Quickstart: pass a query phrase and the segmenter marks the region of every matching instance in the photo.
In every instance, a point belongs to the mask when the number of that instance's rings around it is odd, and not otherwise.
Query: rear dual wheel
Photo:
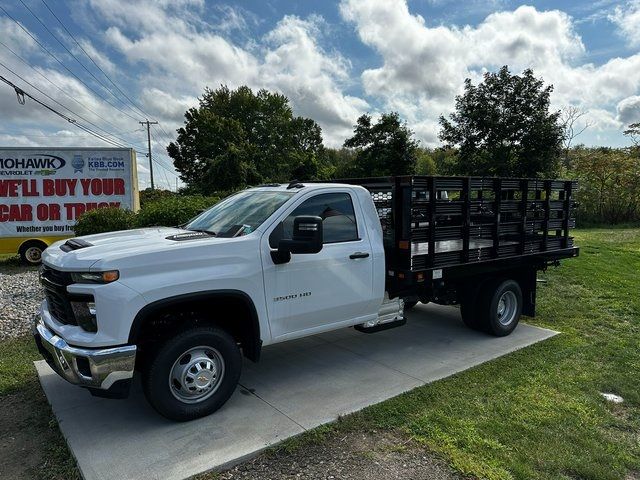
[[[516,328],[522,312],[523,298],[520,286],[514,279],[488,281],[480,290],[477,296],[464,300],[461,304],[461,315],[464,322],[469,328],[480,330],[495,336],[507,336]]]

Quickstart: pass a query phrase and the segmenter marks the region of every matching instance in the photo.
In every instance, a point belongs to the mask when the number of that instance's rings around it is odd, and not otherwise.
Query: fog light
[[[71,302],[72,308],[77,324],[87,332],[97,332],[97,327],[95,303],[93,302]]]

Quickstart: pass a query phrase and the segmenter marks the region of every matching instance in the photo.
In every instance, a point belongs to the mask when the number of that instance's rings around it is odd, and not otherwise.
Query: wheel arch
[[[191,322],[217,325],[229,331],[240,344],[245,357],[255,362],[259,361],[262,345],[262,340],[258,315],[254,302],[248,294],[239,290],[213,290],[172,296],[155,301],[145,306],[136,314],[131,327],[128,340],[129,344],[139,344],[143,338],[148,328],[157,326],[177,329],[181,326],[175,322],[171,325],[162,322],[163,316],[166,320],[169,315],[177,313],[185,316],[185,322]],[[227,316],[219,320],[209,314],[217,307]],[[237,308],[237,315],[230,316]],[[188,316],[196,312],[199,316]]]
[[[534,265],[526,265],[518,268],[491,272],[485,275],[477,275],[460,283],[458,294],[458,302],[467,301],[474,305],[478,300],[484,288],[489,282],[503,280],[512,279],[518,283],[522,292],[523,302],[522,309],[522,313],[530,317],[535,317],[537,281],[537,271],[540,269]]]

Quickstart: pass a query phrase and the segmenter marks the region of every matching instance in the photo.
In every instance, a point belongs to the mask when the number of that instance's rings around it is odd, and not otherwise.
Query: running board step
[[[354,328],[359,331],[363,333],[375,333],[381,331],[390,329],[402,326],[406,324],[406,318],[403,318],[389,322],[381,323],[375,325],[371,327],[365,327],[364,324],[355,325]]]

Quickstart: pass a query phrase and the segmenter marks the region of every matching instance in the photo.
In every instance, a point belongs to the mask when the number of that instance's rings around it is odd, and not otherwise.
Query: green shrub
[[[177,194],[174,192],[157,188],[155,189],[147,188],[139,192],[140,204],[141,208],[148,204],[162,199],[176,196]]]
[[[78,220],[74,229],[77,236],[89,235],[94,234],[128,229],[133,228],[135,219],[135,214],[129,210],[122,209],[114,207],[107,207],[90,210],[81,215]]]
[[[164,226],[176,226],[185,223],[203,211],[209,208],[219,200],[217,197],[189,196],[175,196],[160,199],[146,204],[137,214],[135,225],[139,227]]]

